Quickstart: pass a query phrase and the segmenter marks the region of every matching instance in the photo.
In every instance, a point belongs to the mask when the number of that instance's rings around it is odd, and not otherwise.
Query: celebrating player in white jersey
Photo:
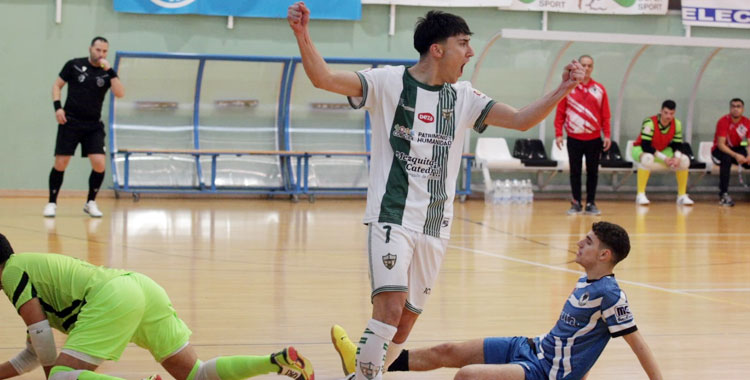
[[[554,108],[586,75],[582,66],[576,60],[566,66],[557,89],[520,110],[495,101],[473,88],[469,82],[457,82],[474,52],[469,43],[472,34],[464,19],[451,14],[432,11],[418,21],[414,35],[414,46],[421,56],[419,62],[411,67],[398,66],[364,70],[358,73],[331,70],[313,45],[308,28],[310,11],[302,1],[289,7],[288,20],[297,40],[305,72],[315,87],[348,96],[351,106],[368,110],[372,121],[372,145],[367,205],[364,221],[369,227],[368,249],[371,272],[373,313],[361,338],[355,364],[353,358],[353,346],[335,325],[332,333],[347,373],[356,372],[356,380],[380,380],[383,370],[398,354],[423,308],[439,270],[447,246],[452,218],[452,207],[465,134],[470,127],[481,133],[489,124],[517,130],[528,130],[546,117]]]

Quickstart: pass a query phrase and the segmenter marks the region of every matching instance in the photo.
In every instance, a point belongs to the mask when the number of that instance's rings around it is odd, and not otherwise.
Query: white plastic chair
[[[477,165],[481,168],[486,191],[492,188],[492,180],[490,174],[490,169],[497,170],[514,170],[525,169],[520,159],[514,158],[511,154],[505,139],[501,138],[478,138],[475,153]]]
[[[706,163],[706,167],[707,171],[711,172],[715,166],[711,152],[711,149],[713,145],[713,141],[701,141],[699,144],[698,156],[697,158],[701,161]]]

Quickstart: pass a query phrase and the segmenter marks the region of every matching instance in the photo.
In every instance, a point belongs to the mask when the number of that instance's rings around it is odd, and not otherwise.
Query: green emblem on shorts
[[[397,256],[390,253],[386,254],[388,255],[382,256],[383,263],[387,269],[391,270],[395,265],[397,260]]]

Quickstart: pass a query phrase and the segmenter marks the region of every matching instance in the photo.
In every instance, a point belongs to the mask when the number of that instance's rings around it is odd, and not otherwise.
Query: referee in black
[[[105,38],[98,36],[91,41],[88,57],[71,59],[64,66],[52,87],[52,96],[58,127],[55,151],[55,162],[49,176],[49,203],[45,206],[43,214],[46,218],[56,216],[57,197],[63,181],[64,172],[80,142],[82,150],[82,157],[88,157],[91,163],[92,169],[89,179],[89,191],[87,201],[82,209],[92,217],[101,217],[102,215],[95,202],[96,195],[104,179],[105,165],[105,135],[104,126],[101,120],[101,113],[104,97],[111,87],[113,95],[119,98],[124,96],[124,87],[106,59],[108,51],[108,42]],[[61,103],[61,89],[69,83],[65,107]]]

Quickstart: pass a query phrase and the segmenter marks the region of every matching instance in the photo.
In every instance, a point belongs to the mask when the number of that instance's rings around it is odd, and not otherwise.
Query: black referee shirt
[[[111,77],[100,67],[93,67],[89,61],[88,57],[71,59],[67,62],[59,74],[60,78],[68,83],[68,89],[67,96],[64,108],[67,117],[71,118],[75,121],[92,122],[96,122],[100,121],[101,115],[101,111],[104,98],[111,85]]]

